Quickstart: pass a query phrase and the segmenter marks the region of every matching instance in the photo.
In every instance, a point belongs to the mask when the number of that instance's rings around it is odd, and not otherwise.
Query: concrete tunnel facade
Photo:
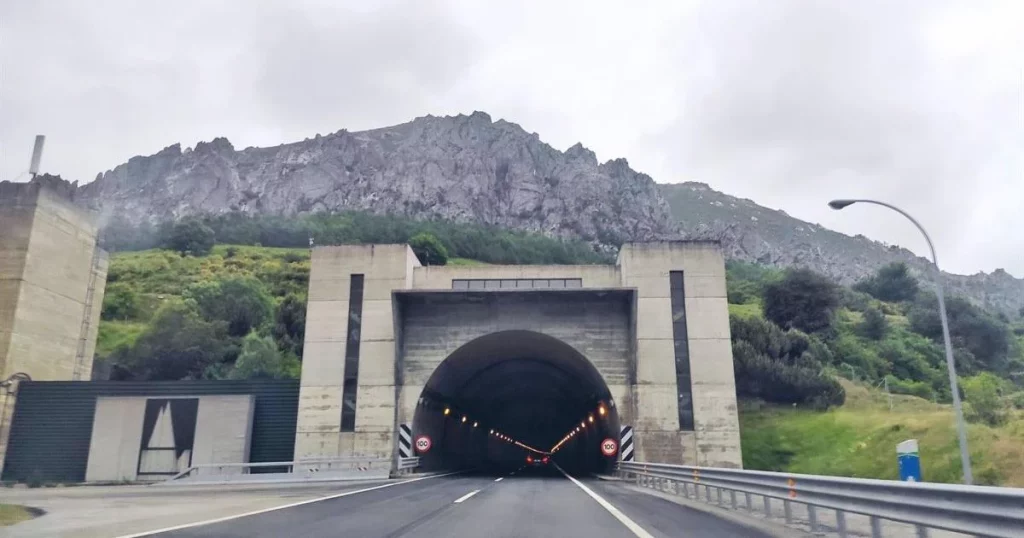
[[[396,462],[400,456],[419,455],[423,467],[446,468],[519,466],[532,449],[547,452],[565,469],[602,470],[623,455],[604,457],[598,448],[603,438],[619,439],[623,427],[632,428],[636,460],[728,467],[742,466],[726,294],[724,260],[718,243],[676,241],[624,244],[615,265],[539,266],[421,266],[407,244],[316,247],[312,254],[295,452],[296,460],[347,457],[370,457]],[[421,435],[431,438],[431,449],[418,454],[410,441]]]

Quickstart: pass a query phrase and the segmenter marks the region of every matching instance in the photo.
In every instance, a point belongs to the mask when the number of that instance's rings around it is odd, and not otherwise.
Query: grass
[[[889,412],[886,394],[843,380],[848,399],[843,406],[822,412],[744,402],[740,413],[744,466],[749,469],[756,469],[866,478],[898,479],[895,444],[908,439],[918,439],[923,472],[925,481],[953,483],[960,482],[961,474],[956,431],[951,407],[910,396],[893,395],[893,410]],[[1019,487],[1024,486],[1024,416],[1016,412],[1004,426],[996,427],[971,423],[968,429],[972,463],[976,483]]]
[[[7,526],[31,519],[37,516],[28,508],[20,505],[4,504],[0,504],[0,526]]]

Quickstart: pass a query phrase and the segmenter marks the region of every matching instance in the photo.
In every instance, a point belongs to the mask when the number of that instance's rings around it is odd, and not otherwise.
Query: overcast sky
[[[0,2],[0,179],[25,180],[34,134],[48,135],[42,169],[82,183],[138,154],[151,154],[177,141],[187,146],[222,135],[239,147],[273,145],[342,129],[357,130],[405,122],[417,116],[483,112],[517,123],[562,151],[579,140],[603,160],[621,157],[659,182],[702,181],[717,189],[849,234],[860,234],[924,253],[924,242],[910,224],[878,207],[854,207],[835,213],[824,205],[832,197],[861,196],[887,200],[913,212],[931,232],[945,269],[964,274],[1003,268],[1024,278],[1024,1],[677,1],[485,2],[481,1],[199,0],[36,0]]]

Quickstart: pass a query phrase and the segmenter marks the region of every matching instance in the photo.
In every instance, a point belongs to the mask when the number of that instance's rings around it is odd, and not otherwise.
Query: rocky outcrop
[[[151,156],[135,157],[80,187],[46,175],[36,179],[68,192],[75,202],[128,223],[156,222],[188,215],[234,212],[286,215],[325,211],[351,210],[478,223],[586,240],[606,248],[624,241],[679,237],[720,239],[730,258],[777,266],[804,265],[849,284],[891,261],[907,261],[918,273],[929,270],[927,261],[906,250],[872,241],[862,236],[850,237],[797,219],[747,200],[726,195],[697,182],[657,186],[650,177],[632,170],[623,158],[599,163],[594,153],[578,143],[561,153],[517,125],[477,112],[467,116],[441,117],[426,116],[401,125],[360,132],[343,131],[274,147],[237,149],[223,137],[184,150],[176,143]],[[979,303],[1010,314],[1024,305],[1024,281],[999,270],[970,276],[948,275],[949,287]]]
[[[101,213],[114,213],[130,222],[165,220],[195,213],[214,214],[234,211],[288,215],[320,211],[359,210],[420,218],[475,222],[613,244],[630,238],[649,239],[674,235],[676,226],[652,179],[631,169],[624,159],[599,164],[594,153],[578,144],[561,153],[516,125],[476,112],[468,116],[419,118],[406,124],[363,132],[339,132],[277,147],[236,149],[223,137],[188,150],[174,144],[149,157],[135,157],[81,188],[80,200]]]
[[[682,233],[687,236],[720,239],[729,258],[781,267],[805,266],[828,275],[845,284],[850,284],[873,273],[879,266],[898,261],[906,262],[914,272],[926,279],[930,279],[931,265],[929,261],[905,249],[871,240],[861,235],[852,237],[791,217],[782,211],[765,208],[749,200],[723,194],[702,183],[660,184],[660,190],[680,224]],[[1024,304],[1024,279],[1015,278],[1001,268],[991,273],[979,273],[971,276],[946,274],[944,282],[951,292],[963,295],[991,309],[1015,315]]]

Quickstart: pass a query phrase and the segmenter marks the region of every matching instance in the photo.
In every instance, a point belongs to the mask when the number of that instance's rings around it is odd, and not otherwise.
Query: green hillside
[[[934,295],[898,265],[888,266],[850,289],[807,270],[780,270],[733,262],[727,263],[730,318],[746,467],[751,468],[876,477],[895,477],[894,444],[909,437],[919,439],[928,480],[953,482],[959,479],[948,382]],[[301,362],[310,249],[259,246],[260,240],[287,244],[273,221],[244,220],[215,223],[190,221],[161,231],[162,244],[175,248],[119,252],[112,255],[97,348],[96,377],[116,379],[206,379],[298,376]],[[979,482],[1024,485],[1024,390],[1024,319],[993,315],[953,296],[947,305]],[[527,234],[508,234],[485,246],[486,229],[401,221],[391,226],[383,218],[342,216],[329,220],[308,220],[305,224],[366,237],[392,237],[412,243],[418,255],[443,263],[466,265],[524,260],[530,263],[592,263],[609,259],[585,246]],[[249,245],[213,245],[221,235],[254,243]],[[883,387],[895,395],[893,410],[889,411]]]

